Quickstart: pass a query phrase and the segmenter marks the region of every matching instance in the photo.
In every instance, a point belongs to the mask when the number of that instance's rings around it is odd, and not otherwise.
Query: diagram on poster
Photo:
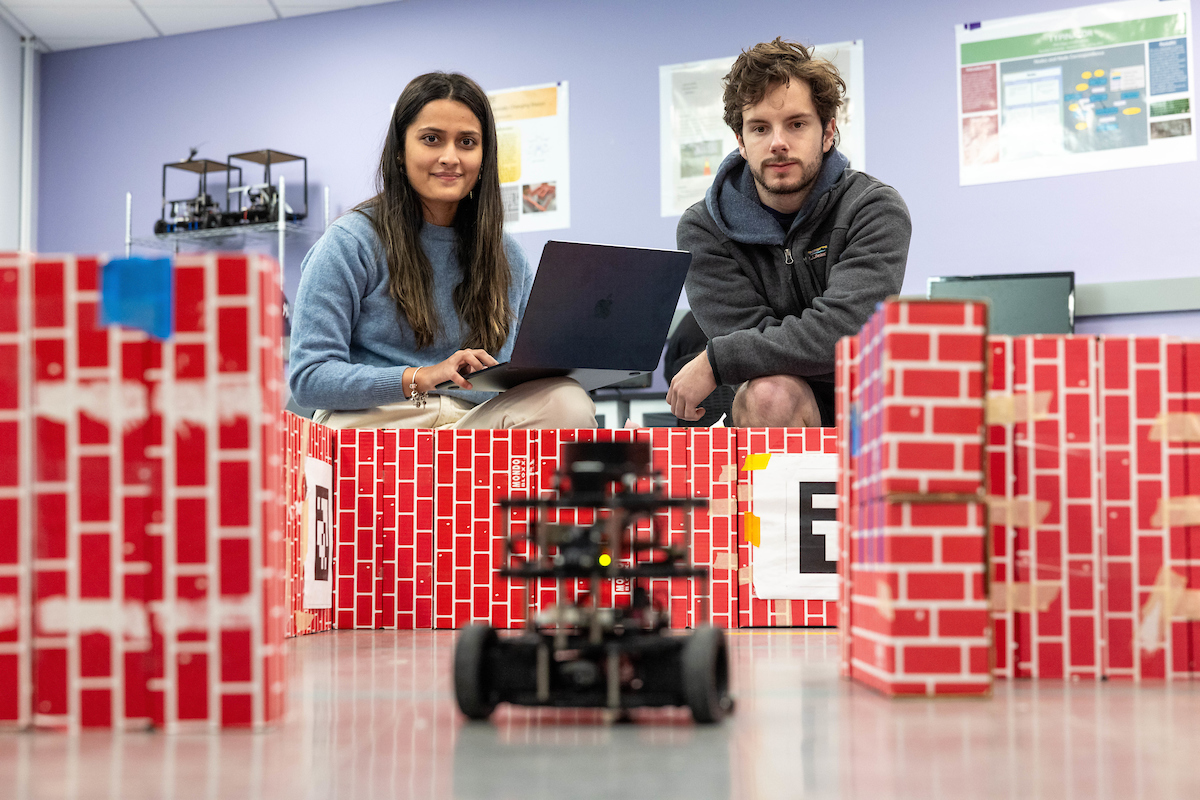
[[[761,599],[796,599],[835,600],[838,596],[837,570],[838,544],[836,513],[837,454],[771,454],[766,466],[753,472],[753,495],[751,511],[759,520],[759,544],[751,547],[752,585],[754,596]]]
[[[660,66],[660,116],[661,216],[678,215],[703,198],[721,162],[737,145],[733,132],[724,122],[723,80],[736,58],[732,56],[689,63]],[[836,116],[841,138],[839,149],[848,156],[854,169],[865,170],[863,91],[863,42],[853,41],[815,46],[816,55],[833,62],[848,87],[843,105]]]
[[[965,25],[957,29],[960,159],[960,186],[1188,161],[1197,158],[1192,113],[1190,4],[1185,0],[1137,0]]]
[[[568,84],[564,81],[558,83],[510,89],[489,93],[497,128],[499,171],[506,232],[513,233],[566,228],[570,226]]]
[[[317,609],[332,608],[332,572],[331,568],[332,552],[332,464],[310,457],[306,457],[304,471],[305,482],[302,513],[303,540],[301,544],[303,568],[303,590],[302,601],[304,609]]]

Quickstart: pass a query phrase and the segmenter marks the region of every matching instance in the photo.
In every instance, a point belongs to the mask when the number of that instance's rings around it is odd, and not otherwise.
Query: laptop
[[[657,369],[692,256],[683,251],[550,241],[545,245],[510,361],[468,374],[473,390],[504,391],[525,382],[541,378],[567,376],[577,380],[585,390],[598,389]],[[437,386],[438,390],[459,388],[448,380]]]

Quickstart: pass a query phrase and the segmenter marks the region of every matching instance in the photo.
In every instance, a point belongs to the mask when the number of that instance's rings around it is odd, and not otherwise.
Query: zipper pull
[[[794,264],[794,261],[789,249],[785,248],[784,250],[785,256],[785,264],[790,265]]]

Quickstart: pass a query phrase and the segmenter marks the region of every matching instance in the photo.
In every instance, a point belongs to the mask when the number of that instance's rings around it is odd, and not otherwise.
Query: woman
[[[289,386],[298,404],[319,410],[313,419],[331,427],[594,428],[594,404],[578,383],[565,377],[532,381],[500,394],[470,390],[469,373],[508,359],[532,284],[532,272],[520,247],[503,230],[495,124],[485,92],[474,82],[461,74],[429,73],[412,80],[397,101],[380,161],[376,195],[333,223],[304,259],[293,321]],[[433,387],[450,380],[462,389],[436,393]]]

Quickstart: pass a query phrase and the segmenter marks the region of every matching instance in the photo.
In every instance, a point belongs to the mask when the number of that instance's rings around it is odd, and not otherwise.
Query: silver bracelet
[[[409,385],[410,393],[410,398],[413,405],[418,408],[422,408],[426,405],[428,398],[428,393],[417,391],[417,375],[421,367],[415,368]]]

